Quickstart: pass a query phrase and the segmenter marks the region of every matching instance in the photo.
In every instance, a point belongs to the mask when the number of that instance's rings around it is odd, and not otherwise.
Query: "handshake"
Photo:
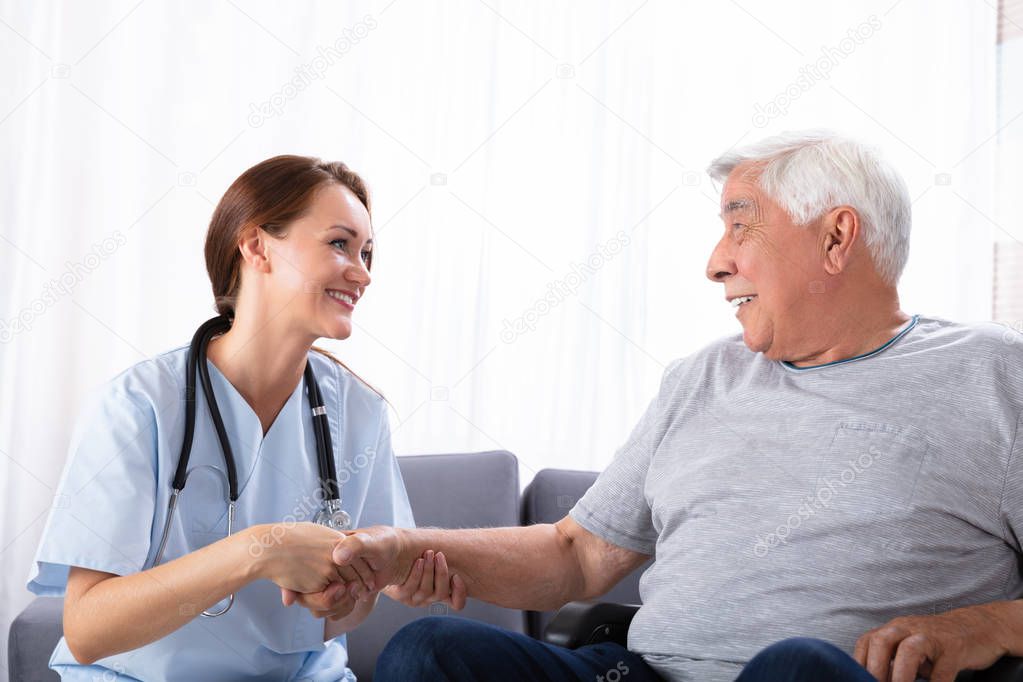
[[[410,556],[400,529],[383,526],[340,532],[315,523],[304,522],[291,524],[269,524],[249,528],[250,554],[255,560],[255,577],[269,579],[281,588],[282,602],[286,607],[296,603],[310,610],[315,617],[336,621],[347,617],[362,603],[367,614],[380,591],[395,601],[417,608],[441,601],[458,611],[464,607],[467,595],[466,585],[460,576],[451,572],[443,553],[428,550],[416,557]]]

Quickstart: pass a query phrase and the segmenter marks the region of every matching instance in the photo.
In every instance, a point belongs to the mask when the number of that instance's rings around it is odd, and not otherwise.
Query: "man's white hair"
[[[749,162],[756,164],[758,186],[788,212],[795,224],[806,226],[836,206],[845,205],[853,207],[859,215],[864,239],[879,274],[892,286],[897,283],[908,257],[911,222],[911,204],[907,188],[901,177],[882,157],[877,149],[826,130],[808,130],[783,133],[722,154],[711,163],[707,171],[713,179],[722,183],[737,166]]]

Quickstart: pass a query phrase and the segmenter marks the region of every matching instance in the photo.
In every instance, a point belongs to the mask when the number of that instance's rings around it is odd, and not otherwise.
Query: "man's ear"
[[[259,272],[269,272],[270,267],[267,235],[258,225],[249,225],[243,228],[239,241],[238,247],[244,261]]]
[[[824,216],[820,230],[821,248],[825,271],[830,275],[838,275],[847,268],[853,255],[853,248],[859,238],[861,225],[858,214],[852,207],[842,206],[834,209]]]

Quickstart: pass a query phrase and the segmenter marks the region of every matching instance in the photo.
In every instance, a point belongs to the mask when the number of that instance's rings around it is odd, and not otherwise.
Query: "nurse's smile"
[[[350,311],[354,310],[354,305],[357,300],[356,296],[350,292],[330,289],[326,290],[326,294],[340,305],[346,310]]]

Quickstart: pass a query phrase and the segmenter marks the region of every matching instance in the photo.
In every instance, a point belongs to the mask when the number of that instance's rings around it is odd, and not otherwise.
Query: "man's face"
[[[823,268],[817,228],[796,226],[784,209],[768,197],[756,184],[758,172],[756,166],[741,164],[729,176],[722,191],[720,215],[724,224],[724,233],[711,254],[707,268],[707,277],[724,285],[726,298],[733,303],[741,297],[754,297],[737,308],[736,315],[743,327],[745,344],[754,352],[762,352],[773,360],[793,360],[797,358],[805,336],[814,328],[814,318],[819,313],[826,274]]]

